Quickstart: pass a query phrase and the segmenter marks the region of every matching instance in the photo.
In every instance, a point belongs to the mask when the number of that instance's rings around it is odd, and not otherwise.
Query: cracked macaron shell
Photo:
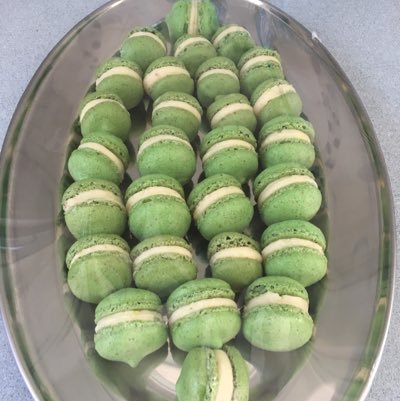
[[[147,69],[150,64],[157,59],[166,55],[166,40],[163,34],[153,27],[135,27],[121,45],[120,53],[122,58],[137,63],[141,68],[143,72]],[[155,35],[159,40],[155,39],[150,36],[137,36],[131,37],[131,35],[138,32],[149,33]]]
[[[86,179],[101,179],[112,182],[118,185],[122,181],[125,171],[129,163],[129,153],[127,148],[120,138],[106,133],[99,132],[95,132],[82,138],[80,145],[91,143],[99,144],[115,155],[119,159],[124,170],[121,172],[118,166],[106,155],[95,149],[87,148],[76,148],[71,154],[68,160],[68,171],[75,181]]]

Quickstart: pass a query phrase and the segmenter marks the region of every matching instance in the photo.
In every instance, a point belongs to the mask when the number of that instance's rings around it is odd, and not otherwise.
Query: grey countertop
[[[358,92],[374,125],[387,165],[393,190],[397,224],[399,220],[399,92],[399,0],[339,0],[335,1],[323,0],[273,0],[272,3],[287,12],[310,30],[314,31],[343,68]],[[11,2],[2,1],[0,17],[0,45],[1,49],[0,68],[0,80],[2,84],[0,95],[0,147],[3,142],[8,125],[18,101],[29,81],[44,58],[69,29],[92,11],[103,4],[104,0],[71,0],[67,2],[60,0],[15,0]],[[383,356],[370,392],[366,401],[391,401],[400,400],[399,363],[399,270],[397,274],[395,301],[389,333]],[[9,345],[1,316],[0,318],[0,401],[26,401],[33,400],[19,372]]]

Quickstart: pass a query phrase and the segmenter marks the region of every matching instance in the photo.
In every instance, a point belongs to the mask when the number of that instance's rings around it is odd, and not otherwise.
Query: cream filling
[[[285,187],[295,184],[307,183],[312,185],[317,188],[317,184],[314,179],[308,176],[300,175],[293,175],[288,177],[284,177],[277,180],[266,186],[266,187],[261,193],[258,199],[258,204],[261,205],[266,199],[279,190]]]
[[[167,245],[165,246],[158,246],[147,250],[141,253],[133,262],[135,267],[142,264],[145,260],[155,256],[158,256],[168,254],[174,254],[190,258],[192,258],[191,252],[187,249],[180,246]]]
[[[149,197],[161,195],[164,196],[169,196],[177,198],[184,201],[183,197],[176,191],[170,188],[158,186],[149,187],[132,195],[127,201],[126,207],[128,211],[137,203],[142,200]]]
[[[191,8],[189,21],[188,28],[188,34],[192,34],[192,35],[197,33],[198,25],[198,0],[192,0],[191,3]]]
[[[106,99],[103,98],[99,99],[95,99],[87,103],[83,108],[80,114],[80,118],[79,119],[81,123],[88,111],[100,104],[105,102],[114,103],[118,104],[123,110],[126,110],[124,106],[119,102],[113,99]]]
[[[100,153],[109,159],[117,168],[121,176],[123,176],[125,170],[124,166],[122,162],[116,155],[103,145],[97,143],[91,142],[81,144],[78,148],[78,150],[81,149],[91,149],[96,151]]]
[[[294,129],[285,129],[279,132],[275,132],[269,135],[265,138],[261,144],[260,148],[262,149],[270,145],[271,144],[293,139],[298,140],[300,140],[307,143],[311,143],[310,137],[305,133],[301,131]]]
[[[244,103],[234,103],[224,107],[220,110],[212,117],[211,122],[212,127],[214,127],[222,120],[226,117],[233,113],[241,111],[249,111],[253,112],[253,109],[251,105]]]
[[[254,107],[255,115],[259,115],[263,108],[271,101],[275,99],[288,93],[295,93],[295,89],[292,85],[288,84],[281,84],[273,87],[265,91],[258,99],[255,103]]]
[[[127,251],[116,245],[110,244],[103,244],[99,245],[94,245],[84,249],[76,253],[70,263],[70,267],[71,266],[79,259],[85,256],[93,253],[102,252],[107,252],[105,253],[112,252],[117,252],[122,254],[128,257],[129,259],[129,254]]]
[[[244,194],[241,188],[233,186],[229,186],[218,189],[207,195],[199,202],[195,209],[194,214],[194,219],[198,218],[205,212],[207,208],[221,199],[229,195],[234,194]]]
[[[118,75],[121,76],[127,76],[140,81],[142,80],[141,76],[135,71],[128,67],[124,66],[119,66],[110,69],[102,74],[96,81],[96,85],[98,85],[105,79],[114,76]]]
[[[149,37],[156,41],[157,43],[161,45],[165,52],[166,50],[166,46],[164,43],[157,35],[150,32],[146,32],[140,31],[141,32],[136,32],[130,35],[129,38],[138,37]]]
[[[116,204],[122,208],[125,208],[120,197],[107,190],[94,189],[79,193],[79,194],[65,201],[63,207],[65,212],[69,211],[69,210],[78,205],[84,203],[91,201],[97,201],[108,202]]]
[[[154,113],[158,110],[164,108],[170,108],[168,107],[184,110],[190,112],[200,123],[201,119],[201,115],[199,111],[193,106],[183,101],[169,100],[160,103],[154,108],[152,113]]]
[[[261,55],[253,58],[249,60],[245,63],[241,69],[240,74],[244,74],[255,65],[265,63],[267,62],[272,61],[279,64],[281,68],[281,64],[277,57],[266,55]]]
[[[145,149],[153,145],[162,141],[165,141],[176,142],[184,144],[192,150],[192,147],[188,141],[178,137],[174,136],[175,135],[161,134],[163,135],[158,135],[150,138],[144,141],[140,147],[138,151],[137,158],[142,154]]]
[[[233,258],[237,259],[238,258],[249,259],[254,260],[258,262],[262,262],[262,257],[260,253],[254,249],[247,247],[232,247],[234,248],[229,248],[219,251],[212,256],[210,260],[210,265],[214,265],[217,261],[222,259]]]
[[[194,44],[199,43],[206,43],[210,44],[210,43],[206,38],[202,37],[194,37],[184,40],[176,49],[174,55],[176,57],[187,47]]]
[[[214,68],[216,69],[211,69],[202,73],[198,79],[198,83],[202,80],[208,77],[208,76],[217,74],[226,75],[231,77],[239,81],[238,76],[232,71],[227,69],[219,68]]]
[[[315,250],[324,255],[324,251],[322,247],[318,244],[312,241],[304,239],[298,238],[290,238],[286,239],[280,239],[273,242],[266,246],[262,251],[263,258],[266,259],[275,252],[288,248],[298,247],[302,247],[311,249]]]
[[[287,295],[280,295],[276,293],[272,292],[267,292],[254,298],[247,303],[245,308],[246,312],[255,307],[275,304],[278,305],[289,305],[297,308],[302,310],[303,312],[308,313],[308,309],[309,305],[308,301],[300,297],[293,296]]]
[[[228,35],[232,33],[241,32],[246,32],[249,36],[249,32],[244,28],[240,26],[231,26],[229,27],[221,32],[215,39],[214,38],[213,44],[216,48],[220,42],[221,41]]]
[[[243,140],[233,139],[232,140],[228,140],[217,143],[209,148],[209,149],[205,154],[202,159],[203,163],[204,162],[211,157],[217,153],[223,150],[227,149],[240,147],[241,148],[248,149],[254,152],[255,152],[253,145]]]
[[[177,321],[187,316],[192,314],[206,309],[224,307],[234,308],[237,309],[237,304],[233,300],[226,298],[213,298],[211,299],[206,299],[191,303],[187,305],[183,306],[172,313],[169,319],[169,324],[172,325]]]
[[[143,82],[145,90],[148,92],[155,83],[159,80],[164,78],[168,76],[173,76],[184,75],[190,77],[189,73],[185,68],[178,66],[166,66],[160,67],[155,69],[145,76]]]
[[[217,385],[216,395],[214,401],[231,401],[233,396],[234,390],[234,377],[232,365],[230,360],[228,356],[224,351],[220,350],[215,350],[214,352],[216,357],[217,371],[218,376]]]
[[[105,328],[115,326],[123,323],[127,323],[137,321],[154,321],[156,320],[163,321],[161,314],[159,312],[147,310],[139,310],[135,311],[127,311],[116,313],[112,315],[107,316],[101,319],[97,324],[95,328],[96,333]]]

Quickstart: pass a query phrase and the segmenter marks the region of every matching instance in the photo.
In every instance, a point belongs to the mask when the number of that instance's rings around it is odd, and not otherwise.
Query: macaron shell
[[[134,236],[140,240],[159,235],[174,235],[180,237],[184,237],[188,230],[191,222],[191,216],[185,202],[169,197],[158,197],[154,197],[145,199],[146,202],[140,202],[133,207],[129,213],[129,227]]]
[[[230,360],[232,366],[234,378],[234,391],[232,399],[236,401],[249,401],[249,374],[247,366],[242,356],[238,350],[232,346],[226,345],[222,347]]]
[[[322,195],[318,188],[306,183],[298,183],[283,188],[273,194],[260,205],[258,207],[262,220],[268,225],[287,220],[292,220],[296,219],[308,221],[314,217],[320,208],[322,201]]]
[[[238,310],[227,308],[210,308],[190,315],[175,322],[170,328],[172,339],[176,347],[184,351],[189,351],[194,348],[201,346],[207,346],[213,348],[221,348],[227,342],[234,338],[239,332],[241,325],[240,315]]]
[[[217,123],[210,123],[213,129],[220,127],[231,125],[241,125],[247,128],[251,131],[254,132],[256,128],[257,124],[257,120],[254,113],[250,110],[240,110],[230,114],[223,118]]]
[[[284,305],[267,305],[253,308],[249,313],[245,312],[243,322],[243,333],[246,339],[253,345],[261,349],[269,351],[278,352],[291,351],[303,346],[311,339],[313,330],[313,322],[311,316],[292,306]]]
[[[264,261],[264,270],[266,275],[273,276],[284,276],[289,277],[297,281],[305,287],[307,287],[321,280],[326,275],[327,269],[327,260],[326,256],[321,254],[317,251],[306,248],[298,247],[289,248],[276,252],[269,256],[269,258]]]
[[[167,330],[164,322],[134,321],[105,328],[95,334],[95,347],[97,352],[104,358],[109,360],[125,362],[132,367],[136,367],[143,358],[162,347],[167,342]]]
[[[83,257],[74,262],[68,272],[67,282],[72,292],[79,300],[91,303],[97,303],[113,292],[122,288],[129,287],[132,281],[132,270],[131,263],[128,257],[117,252],[98,252]]]

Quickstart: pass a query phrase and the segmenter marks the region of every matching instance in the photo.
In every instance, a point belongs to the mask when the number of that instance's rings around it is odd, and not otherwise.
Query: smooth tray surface
[[[174,360],[180,361],[181,355],[173,352],[173,358],[161,352],[150,358],[136,371],[103,361],[93,352],[91,319],[93,308],[78,302],[72,297],[65,283],[64,254],[70,242],[63,225],[59,202],[66,183],[65,162],[76,138],[71,130],[79,102],[93,79],[96,66],[116,51],[132,25],[155,23],[163,17],[172,3],[167,1],[152,2],[118,1],[96,12],[73,29],[45,61],[27,90],[13,119],[3,151],[0,168],[0,221],[7,223],[0,226],[3,307],[8,326],[20,364],[31,389],[39,400],[174,400],[174,382],[179,372]],[[328,236],[330,271],[327,279],[312,289],[316,330],[313,343],[298,352],[285,354],[269,354],[250,347],[240,340],[238,346],[250,364],[252,377],[252,400],[315,400],[358,399],[371,376],[374,359],[381,348],[391,301],[393,237],[387,179],[368,118],[351,86],[334,61],[311,35],[290,18],[258,1],[217,1],[222,21],[237,22],[246,26],[261,44],[277,47],[282,56],[285,73],[298,90],[304,102],[304,112],[316,128],[319,156],[316,169],[327,203],[316,220]],[[144,108],[133,112],[137,122],[132,142],[135,149],[138,135],[147,123]],[[193,235],[193,243],[199,254],[198,262],[205,268],[204,243]],[[251,230],[258,233],[262,227],[256,220]]]

